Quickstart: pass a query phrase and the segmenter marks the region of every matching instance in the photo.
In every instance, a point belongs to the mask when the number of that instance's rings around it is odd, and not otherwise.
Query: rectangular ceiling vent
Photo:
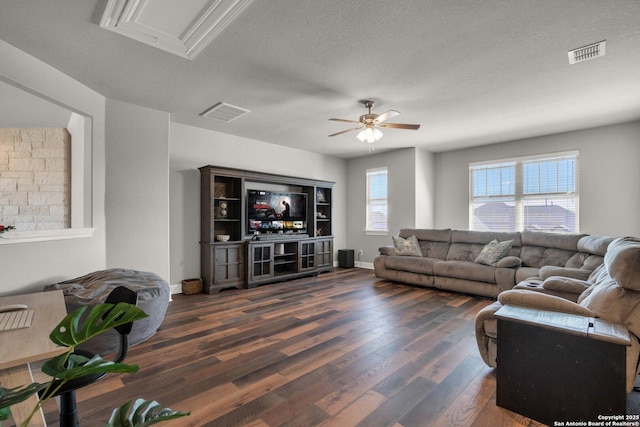
[[[222,102],[219,102],[209,109],[201,114],[201,116],[225,122],[230,122],[250,112],[250,110],[246,109]]]
[[[575,49],[568,52],[569,62],[570,64],[574,64],[597,58],[605,55],[606,51],[606,40],[605,40]]]

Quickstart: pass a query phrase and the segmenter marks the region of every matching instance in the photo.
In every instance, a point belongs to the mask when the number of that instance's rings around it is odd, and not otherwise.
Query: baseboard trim
[[[183,284],[180,283],[176,284],[170,285],[170,294],[175,294],[182,293],[182,285]]]
[[[358,261],[354,263],[354,266],[358,268],[369,269],[373,270],[374,268],[374,267],[373,263],[367,262],[362,262]]]

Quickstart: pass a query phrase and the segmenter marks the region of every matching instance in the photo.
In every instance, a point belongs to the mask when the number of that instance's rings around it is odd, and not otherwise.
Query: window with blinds
[[[388,232],[388,227],[387,219],[388,213],[387,184],[387,179],[388,173],[387,168],[380,168],[367,170],[366,175],[367,194],[366,213],[366,231],[381,232]]]
[[[474,163],[469,166],[470,186],[470,229],[477,230],[510,231],[533,230],[551,232],[579,232],[578,211],[578,152],[568,152],[551,154],[543,156],[528,157],[483,163]]]

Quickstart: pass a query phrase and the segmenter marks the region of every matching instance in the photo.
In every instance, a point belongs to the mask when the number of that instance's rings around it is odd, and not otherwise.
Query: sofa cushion
[[[560,276],[569,277],[582,280],[587,280],[591,272],[591,271],[584,269],[575,268],[571,268],[552,266],[547,265],[540,268],[539,277],[543,280],[553,276]]]
[[[518,267],[520,266],[522,262],[520,258],[519,257],[511,256],[507,256],[498,261],[498,262],[496,266],[499,268],[509,268]]]
[[[395,247],[391,246],[385,246],[379,248],[379,253],[382,255],[392,256],[395,255]]]
[[[504,305],[512,305],[539,309],[542,310],[553,311],[590,317],[594,317],[594,312],[587,307],[573,302],[560,297],[522,289],[515,289],[503,292],[498,297],[498,301]]]
[[[435,258],[445,260],[450,247],[450,242],[441,242],[433,241],[419,240],[421,251],[423,256],[431,258]]]
[[[474,262],[495,267],[499,260],[500,260],[506,256],[511,248],[513,241],[511,240],[500,242],[496,239],[494,239],[485,246],[480,253],[475,259]]]
[[[445,260],[460,261],[467,261],[474,262],[486,245],[493,240],[503,241],[512,240],[512,246],[509,251],[508,255],[519,256],[519,248],[512,247],[520,241],[518,233],[492,232],[487,232],[463,230],[454,230],[452,234],[452,242]]]
[[[640,291],[640,240],[632,238],[621,238],[613,241],[610,245],[605,257],[605,264],[608,271],[611,276],[622,288]]]
[[[420,246],[423,257],[445,259],[449,249],[452,230],[450,229],[401,229],[398,236],[405,238],[409,237],[413,235],[417,238]]]
[[[495,274],[495,268],[493,267],[466,261],[437,261],[434,266],[434,275],[439,276],[492,283],[496,283]]]
[[[460,243],[452,243],[447,254],[446,259],[448,261],[461,261],[474,262],[477,257],[480,253],[484,247],[484,244]]]
[[[553,248],[562,249],[574,252],[578,252],[577,245],[579,240],[586,235],[582,234],[556,233],[533,231],[521,231],[522,246],[538,246],[546,248]]]
[[[532,278],[537,278],[539,273],[540,269],[535,267],[519,267],[516,272],[515,281],[517,283],[524,281],[527,279]]]
[[[614,237],[596,236],[590,236],[592,235],[580,238],[577,244],[577,249],[581,252],[595,255],[604,256],[610,243],[614,240]]]
[[[416,237],[415,236],[411,236],[405,239],[401,237],[397,236],[392,236],[393,243],[395,248],[395,255],[402,256],[414,256],[421,257],[422,253]]]
[[[568,260],[574,255],[575,251],[550,247],[536,246],[528,246],[526,245],[522,247],[520,256],[523,266],[540,268],[546,265],[551,265],[561,267],[565,266]]]
[[[564,267],[585,269],[586,270],[591,271],[603,263],[604,257],[600,255],[595,255],[584,252],[576,252],[566,263]]]
[[[504,241],[509,240],[513,240],[513,246],[521,246],[520,232],[506,232],[484,231],[460,230],[452,230],[451,241],[453,243],[468,243],[477,244],[483,246],[493,240]]]
[[[451,241],[451,237],[452,229],[414,229],[406,228],[400,230],[398,234],[401,237],[406,238],[411,236],[415,236],[419,240],[424,240],[441,242],[445,242],[449,243]]]
[[[575,254],[569,259],[565,265],[565,267],[585,269],[591,271],[601,265],[604,261],[604,256],[610,243],[615,239],[613,237],[597,236],[584,236],[578,240],[577,247],[579,252]]]
[[[584,292],[587,296],[579,301],[581,305],[593,311],[597,317],[601,318],[610,322],[624,324],[635,336],[640,336],[640,292],[623,288],[619,286],[615,280],[611,279],[607,282],[596,286],[592,286]]]
[[[387,269],[396,270],[400,270],[414,273],[430,275],[434,275],[434,263],[440,260],[430,258],[420,257],[390,256],[385,260],[384,265]]]
[[[586,281],[568,277],[556,276],[552,276],[545,279],[542,285],[544,289],[559,291],[568,292],[579,294],[586,290],[592,284]]]

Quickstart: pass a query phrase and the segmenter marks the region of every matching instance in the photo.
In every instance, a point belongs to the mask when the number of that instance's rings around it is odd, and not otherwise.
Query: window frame
[[[562,152],[548,153],[536,155],[469,163],[469,229],[474,231],[474,212],[476,204],[480,200],[489,200],[511,202],[514,206],[514,229],[509,231],[522,231],[526,229],[526,218],[525,209],[528,201],[539,199],[549,199],[553,202],[564,199],[573,200],[574,224],[574,230],[568,231],[557,230],[563,232],[579,233],[580,228],[579,215],[579,150],[571,150]],[[571,176],[573,180],[572,191],[525,191],[525,177],[527,166],[536,162],[555,161],[559,162],[564,159],[573,159],[574,164]],[[495,194],[489,194],[489,184],[485,184],[487,189],[484,195],[477,196],[477,187],[474,182],[475,172],[480,170],[484,167],[491,169],[499,169],[501,173],[509,168],[513,168],[513,183],[500,181],[500,190],[493,189]],[[559,185],[559,178],[557,173],[555,183]],[[505,183],[510,187],[503,193]],[[555,232],[551,230],[542,230],[548,232]],[[508,231],[496,229],[495,231]]]
[[[389,205],[388,201],[389,175],[387,167],[370,168],[366,170],[366,210],[365,233],[369,235],[388,235],[389,223],[388,212]],[[387,214],[385,228],[374,228],[372,222],[372,200],[378,204],[383,204]],[[381,175],[385,175],[385,190],[384,188],[385,197],[373,198],[371,194],[372,190],[371,185],[371,177]]]

